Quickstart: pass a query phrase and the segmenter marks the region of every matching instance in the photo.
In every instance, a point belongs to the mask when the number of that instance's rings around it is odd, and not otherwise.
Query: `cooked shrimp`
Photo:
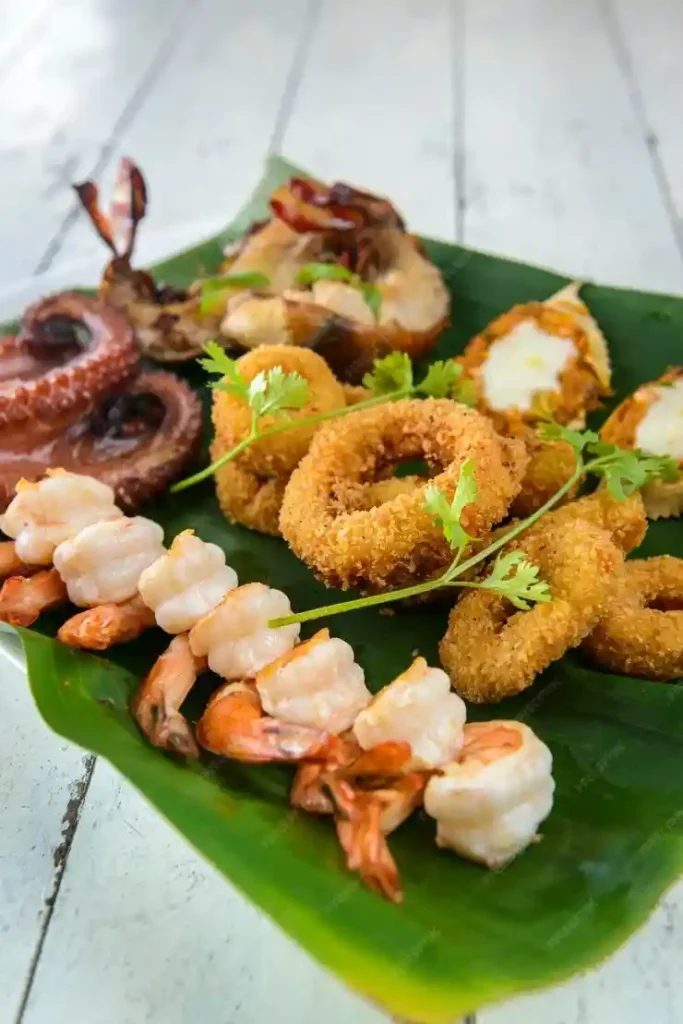
[[[550,414],[559,422],[581,427],[585,424],[586,413],[599,405],[601,397],[610,392],[610,365],[606,342],[599,327],[578,295],[580,285],[576,282],[559,291],[544,302],[531,302],[516,306],[496,319],[479,335],[471,341],[458,361],[477,388],[479,409],[492,417],[497,426],[517,433]]]
[[[53,557],[55,567],[66,584],[70,600],[78,606],[87,607],[111,603],[123,603],[136,595],[141,572],[163,555],[163,530],[157,523],[142,517],[122,517],[115,520],[96,523],[83,529],[69,540],[64,541],[55,549]]]
[[[302,764],[297,771],[290,794],[290,801],[292,805],[316,814],[332,814],[335,807],[327,791],[328,779],[337,777],[364,784],[371,780],[377,786],[381,780],[390,780],[407,771],[412,757],[410,745],[402,741],[388,741],[379,743],[367,751],[363,750],[350,730],[334,738],[322,759],[314,763]]]
[[[187,636],[179,635],[174,638],[140,685],[131,703],[131,710],[142,731],[155,746],[188,756],[198,757],[199,751],[190,726],[179,710],[196,681],[197,677],[206,666],[206,660],[195,656],[191,651]]]
[[[195,536],[194,530],[185,530],[175,538],[170,548],[140,574],[138,589],[143,602],[151,609],[158,625],[168,633],[177,634],[189,631],[202,618],[215,609],[226,594],[238,586],[238,578],[234,570],[226,564],[225,554],[217,545],[206,542]]]
[[[197,736],[201,745],[212,752],[225,757],[249,763],[283,762],[296,763],[305,758],[321,756],[330,742],[330,736],[322,731],[283,722],[264,714],[255,686],[244,682],[225,684],[214,694],[197,726]]]
[[[58,469],[51,469],[40,482],[33,483],[22,479],[16,486],[16,495],[0,519],[0,528],[8,536],[14,539],[14,550],[18,561],[32,566],[50,565],[56,546],[73,537],[86,526],[120,518],[124,515],[116,505],[113,489],[96,479]],[[6,558],[10,558],[9,547],[5,547]]]
[[[656,480],[644,487],[642,493],[648,516],[652,519],[676,517],[683,513],[683,367],[675,367],[655,381],[642,385],[614,410],[601,429],[600,434],[603,440],[625,448],[638,448],[652,455],[669,456],[677,462],[680,474],[679,479],[671,481]]]
[[[108,603],[102,604],[77,614],[62,625],[57,634],[57,639],[65,645],[90,650],[105,650],[114,645],[130,641],[155,624],[154,613],[147,607],[139,596],[136,596],[120,604]]]
[[[25,564],[18,555],[14,541],[0,542],[0,579],[4,579],[11,576],[26,576],[30,575],[38,570],[39,566]]]
[[[463,856],[492,868],[502,867],[537,839],[537,828],[550,812],[553,801],[552,757],[548,748],[528,726],[516,721],[493,721],[468,724],[464,731],[464,744],[458,758],[428,781],[424,796],[425,811],[437,821],[436,845],[449,848]]]
[[[54,569],[41,571],[30,577],[11,577],[5,581],[0,590],[0,620],[16,626],[31,626],[43,612],[66,603],[68,597],[65,585],[60,576]]]
[[[300,628],[299,624],[272,629],[268,627],[269,620],[291,614],[291,604],[284,593],[257,582],[244,585],[228,593],[217,607],[194,626],[189,635],[192,652],[198,656],[207,656],[210,668],[225,679],[236,680],[254,677],[260,670],[276,658],[291,650],[299,636]]]
[[[384,741],[406,741],[413,750],[409,768],[415,770],[436,768],[453,760],[461,748],[467,708],[460,697],[451,691],[450,681],[446,673],[439,669],[429,667],[424,658],[416,658],[410,667],[376,695],[368,706],[358,714],[353,725],[353,733],[364,750],[369,750]]]
[[[421,802],[425,784],[425,775],[413,773],[398,778],[381,788],[365,791],[342,779],[330,779],[329,786],[335,803],[337,835],[346,856],[347,867],[352,871],[357,871],[368,888],[396,903],[402,903],[403,893],[398,870],[385,838],[403,823]]]
[[[311,639],[269,663],[256,677],[256,686],[265,711],[283,721],[338,734],[350,727],[359,711],[369,703],[371,695],[365,684],[363,670],[355,661],[353,649],[343,640],[330,637],[329,629],[322,629]]]

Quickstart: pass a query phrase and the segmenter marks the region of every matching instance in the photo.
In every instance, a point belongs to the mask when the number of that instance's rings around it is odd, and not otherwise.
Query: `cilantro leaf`
[[[371,283],[363,283],[361,288],[364,299],[371,311],[376,321],[378,321],[381,313],[382,299],[381,293],[378,287]]]
[[[460,522],[464,508],[476,500],[478,493],[474,463],[469,459],[463,463],[454,495],[450,503],[442,492],[433,482],[426,487],[424,509],[432,514],[435,524],[439,526],[450,546],[457,554],[452,568],[455,568],[465,549],[473,538],[465,531]]]
[[[541,423],[537,432],[541,439],[552,441],[559,440],[569,443],[574,449],[577,455],[581,455],[588,445],[599,442],[599,434],[589,430],[580,431],[562,425],[553,421]]]
[[[462,367],[458,364],[451,360],[440,360],[430,364],[426,375],[417,387],[418,392],[432,398],[447,398],[452,396],[454,387],[460,380],[462,376]]]
[[[374,397],[378,397],[396,392],[410,393],[413,387],[413,370],[411,360],[407,353],[396,351],[380,359],[375,360],[372,371],[364,375],[362,384],[369,389]]]
[[[520,610],[526,611],[535,603],[546,603],[552,600],[548,584],[539,578],[539,567],[525,558],[521,551],[513,551],[498,556],[493,565],[490,575],[478,584],[478,588],[491,590],[504,597]]]
[[[212,312],[220,303],[223,296],[228,292],[244,288],[268,287],[271,281],[265,274],[254,271],[219,276],[205,279],[201,283],[201,292],[200,313],[205,314]]]
[[[623,500],[653,480],[660,479],[669,482],[677,480],[679,476],[679,469],[675,460],[667,456],[656,456],[645,453],[637,449],[626,450],[599,440],[588,445],[588,450],[596,458],[586,466],[587,471],[603,478],[610,493],[618,500]]]
[[[203,350],[208,358],[198,358],[198,364],[210,374],[218,374],[222,378],[218,381],[210,383],[212,387],[242,399],[248,402],[249,385],[240,372],[235,360],[231,358],[219,344],[214,341],[208,341]]]
[[[285,414],[289,410],[302,408],[310,399],[309,383],[297,372],[285,373],[281,367],[277,366],[255,376],[249,384],[248,402],[257,420],[266,415],[277,417]]]

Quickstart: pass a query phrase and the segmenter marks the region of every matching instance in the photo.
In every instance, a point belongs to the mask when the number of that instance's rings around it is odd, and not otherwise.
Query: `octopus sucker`
[[[495,319],[477,336],[469,342],[463,354],[457,359],[476,390],[478,408],[493,419],[499,429],[515,433],[525,433],[529,427],[550,416],[560,423],[580,428],[585,425],[586,414],[600,405],[602,398],[610,393],[611,370],[606,340],[588,308],[579,296],[580,283],[575,282],[566,286],[543,302],[530,302],[518,305]]]
[[[118,390],[111,390],[80,415],[29,421],[12,437],[0,442],[0,508],[8,505],[20,478],[37,481],[52,467],[57,466],[72,473],[95,478],[112,487],[117,501],[124,510],[130,511],[164,490],[182,471],[199,446],[202,429],[202,413],[200,399],[185,383],[172,374],[160,370],[141,374]]]
[[[34,429],[37,421],[53,425],[74,420],[132,373],[137,363],[138,354],[131,325],[121,313],[99,301],[76,293],[66,292],[40,300],[26,310],[19,335],[1,338],[0,343],[0,427],[11,427],[21,435]]]
[[[683,512],[683,367],[673,367],[657,380],[642,385],[630,396],[617,406],[600,430],[600,436],[605,441],[628,449],[637,448],[651,455],[668,456],[678,463],[679,480],[657,480],[647,484],[642,492],[648,517],[652,519],[679,517]]]

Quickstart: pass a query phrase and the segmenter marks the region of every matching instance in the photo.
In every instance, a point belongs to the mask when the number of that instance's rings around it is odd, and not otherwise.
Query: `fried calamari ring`
[[[472,537],[479,537],[504,516],[523,476],[527,460],[523,442],[498,436],[491,422],[473,410],[446,399],[403,400],[356,412],[323,426],[287,486],[280,519],[281,532],[296,554],[329,585],[381,589],[423,579],[446,566],[453,556],[443,534],[423,505],[427,480],[408,493],[402,493],[370,510],[358,509],[360,490],[381,478],[384,469],[410,459],[423,458],[436,473],[432,481],[451,500],[465,460],[473,461],[479,497],[463,509],[463,526]]]
[[[570,478],[576,467],[576,455],[571,445],[564,441],[546,441],[531,432],[524,437],[529,457],[529,463],[519,492],[513,501],[510,510],[512,515],[524,519],[540,508]],[[562,499],[566,502],[570,501],[576,492],[576,487]]]
[[[601,488],[590,494],[569,503],[541,519],[537,526],[533,527],[534,534],[545,525],[553,525],[556,529],[572,523],[578,519],[608,532],[619,549],[624,553],[628,553],[638,547],[644,538],[647,528],[647,520],[643,501],[639,493],[635,493],[623,500],[617,500],[605,489]]]
[[[286,484],[288,478],[264,477],[243,466],[238,459],[226,464],[214,472],[217,499],[222,512],[231,523],[242,525],[252,530],[273,536],[280,536],[279,517]],[[209,451],[213,462],[231,449],[216,436]]]
[[[582,648],[596,664],[612,672],[664,681],[671,680],[683,675],[683,560],[666,555],[627,562],[613,585],[609,604],[597,626],[582,644]]]
[[[441,661],[459,695],[475,703],[493,703],[520,692],[530,686],[537,674],[583,640],[596,625],[609,599],[614,576],[623,564],[623,555],[608,533],[580,518],[558,523],[550,513],[537,527],[530,530],[515,547],[540,568],[540,577],[550,585],[552,602],[536,604],[530,611],[516,611],[506,599],[489,591],[475,590],[467,593],[451,612],[446,633],[439,646]]]
[[[286,374],[296,372],[308,382],[311,399],[300,409],[293,409],[288,414],[292,422],[318,414],[344,407],[347,403],[344,387],[335,377],[321,356],[311,350],[283,345],[273,345],[254,349],[237,360],[237,367],[246,381],[251,381],[259,374],[278,367]],[[287,430],[281,434],[255,442],[240,457],[240,466],[264,477],[288,477],[306,453],[318,427],[314,425]],[[212,417],[216,432],[225,451],[229,450],[249,435],[252,424],[252,413],[245,400],[218,390],[214,390]],[[259,428],[264,431],[277,422],[271,417],[262,417]]]

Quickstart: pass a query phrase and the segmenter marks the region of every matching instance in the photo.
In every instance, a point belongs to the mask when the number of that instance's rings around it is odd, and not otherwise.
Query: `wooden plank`
[[[55,892],[68,849],[68,843],[77,812],[81,786],[87,772],[82,752],[67,744],[44,726],[35,709],[23,669],[3,658],[1,664],[0,711],[2,738],[0,745],[0,947],[0,1021],[13,1021],[22,1001],[26,981]]]
[[[683,94],[683,7],[679,0],[654,0],[645,4],[638,0],[603,0],[604,15],[644,132],[655,172],[676,233],[679,250],[683,256],[683,137],[680,118],[680,99]]]
[[[127,783],[102,761],[97,762],[94,777],[22,1024],[139,1024],[144,1021],[184,1024],[195,1020],[205,1024],[256,1024],[272,1020],[280,1024],[310,1024],[323,1019],[329,1024],[380,1024],[387,1019],[321,970],[197,856]]]
[[[123,133],[101,179],[105,196],[109,194],[119,155],[125,153],[138,161],[147,179],[150,196],[149,214],[140,233],[138,264],[187,246],[220,229],[235,215],[257,182],[282,110],[288,103],[313,11],[309,0],[295,0],[283,6],[268,0],[253,0],[248,4],[235,1],[207,4],[191,21],[179,42],[175,54]],[[100,268],[107,254],[83,215],[68,235],[55,266],[87,256]]]
[[[642,134],[600,11],[595,0],[577,0],[570,4],[549,4],[541,0],[482,0],[466,4],[465,124],[466,172],[465,238],[467,243],[611,283],[663,290],[681,290],[683,269]]]
[[[456,101],[452,62],[456,28],[454,10],[457,5],[444,0],[416,3],[412,0],[345,0],[344,4],[324,0],[310,57],[302,74],[299,92],[283,137],[282,152],[325,179],[345,179],[368,189],[387,192],[406,216],[410,227],[420,232],[450,239],[455,235],[454,136]]]
[[[2,117],[0,137],[0,176],[4,185],[0,194],[0,282],[4,283],[33,272],[52,239],[56,238],[73,200],[68,183],[91,172],[135,106],[139,92],[150,84],[180,32],[178,18],[186,13],[189,0],[148,0],[144,5],[135,0],[66,0],[51,5],[20,55],[2,77]]]

